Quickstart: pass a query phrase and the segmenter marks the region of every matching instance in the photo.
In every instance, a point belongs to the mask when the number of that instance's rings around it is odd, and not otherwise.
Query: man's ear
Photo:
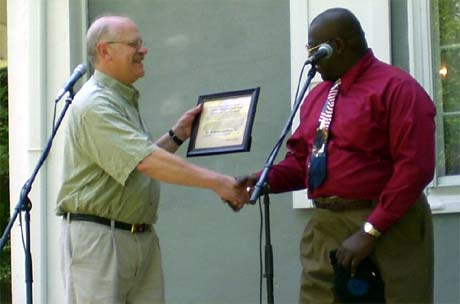
[[[346,42],[343,38],[339,37],[338,37],[331,39],[330,42],[331,43],[334,50],[334,53],[341,54],[343,53],[346,47]]]
[[[103,42],[99,42],[96,46],[96,50],[99,60],[105,61],[109,61],[112,59],[112,55],[111,50],[108,43]]]

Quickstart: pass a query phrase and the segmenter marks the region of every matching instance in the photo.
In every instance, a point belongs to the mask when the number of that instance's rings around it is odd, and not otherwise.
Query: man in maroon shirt
[[[330,89],[337,80],[341,81],[329,130],[327,153],[326,179],[316,189],[308,189],[308,195],[314,202],[315,207],[301,241],[301,260],[303,268],[300,295],[300,303],[334,303],[334,272],[330,263],[329,252],[336,249],[337,262],[349,269],[353,275],[361,261],[369,255],[378,267],[385,285],[386,303],[406,302],[417,303],[432,303],[433,287],[433,245],[431,215],[423,190],[433,177],[434,169],[434,124],[435,109],[432,101],[419,84],[404,71],[379,61],[368,47],[360,23],[350,11],[338,8],[325,11],[317,16],[310,25],[308,43],[310,50],[314,50],[323,43],[329,44],[334,50],[330,58],[319,59],[317,69],[324,81],[316,86],[305,99],[300,111],[300,124],[287,143],[288,152],[284,160],[273,167],[268,177],[270,192],[277,193],[308,188],[311,152],[319,117]],[[253,187],[258,178],[258,174],[240,177],[240,185]]]

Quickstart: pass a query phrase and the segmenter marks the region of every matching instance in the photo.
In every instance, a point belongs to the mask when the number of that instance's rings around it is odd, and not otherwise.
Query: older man
[[[62,230],[62,262],[67,303],[164,303],[163,281],[158,240],[153,227],[159,199],[159,181],[181,185],[209,189],[228,202],[232,202],[234,208],[240,209],[247,194],[236,186],[234,178],[193,165],[174,155],[180,144],[190,136],[192,122],[201,109],[197,107],[186,112],[171,129],[156,142],[152,140],[140,116],[138,105],[139,92],[132,86],[134,82],[144,76],[143,60],[147,53],[137,26],[129,18],[117,16],[103,16],[92,23],[87,34],[88,53],[95,69],[94,74],[77,94],[70,114],[65,146],[64,180],[58,196],[57,214],[63,217]]]
[[[432,303],[433,287],[433,247],[431,213],[423,193],[424,188],[433,177],[434,167],[434,120],[435,110],[432,102],[421,86],[408,74],[377,59],[369,48],[359,21],[350,11],[340,8],[325,10],[313,20],[309,28],[308,49],[312,56],[322,44],[328,44],[333,51],[331,57],[318,60],[317,69],[324,81],[316,86],[305,99],[300,111],[300,125],[287,143],[288,152],[284,160],[273,167],[268,179],[271,191],[275,193],[308,188],[308,196],[313,199],[315,206],[301,241],[301,261],[303,268],[300,295],[300,303],[332,303],[336,301],[334,291],[334,272],[330,262],[329,252],[337,249],[337,262],[354,274],[362,260],[368,256],[376,263],[384,282],[386,303]],[[241,185],[253,186],[258,175],[241,177]]]

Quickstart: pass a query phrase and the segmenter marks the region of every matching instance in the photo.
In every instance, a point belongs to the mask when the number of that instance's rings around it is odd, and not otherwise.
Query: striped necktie
[[[318,126],[315,135],[310,159],[309,174],[309,190],[313,190],[317,188],[322,184],[326,177],[327,145],[330,125],[332,120],[336,99],[341,81],[338,79],[331,88],[329,92],[318,121]]]

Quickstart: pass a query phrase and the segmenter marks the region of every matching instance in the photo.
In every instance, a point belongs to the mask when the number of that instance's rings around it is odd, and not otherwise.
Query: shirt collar
[[[94,78],[96,82],[101,83],[114,91],[119,94],[125,99],[130,102],[132,102],[137,108],[138,102],[139,94],[138,90],[134,87],[129,85],[126,85],[96,69],[94,73]]]
[[[358,62],[347,71],[341,78],[341,83],[340,90],[344,93],[346,93],[351,86],[355,81],[355,79],[364,73],[375,59],[375,57],[372,50],[368,48],[368,50],[364,56],[358,60]]]

